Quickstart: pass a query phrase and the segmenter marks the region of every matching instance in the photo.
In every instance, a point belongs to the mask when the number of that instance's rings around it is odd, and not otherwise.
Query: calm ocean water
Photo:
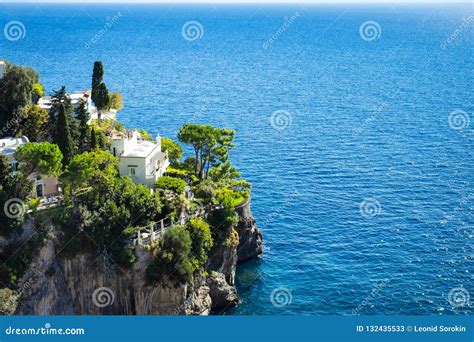
[[[89,88],[93,61],[103,60],[109,89],[123,92],[125,108],[118,117],[128,127],[138,127],[173,138],[183,122],[208,123],[237,130],[236,145],[232,158],[246,179],[253,183],[252,209],[265,240],[265,256],[240,267],[236,280],[243,303],[229,314],[473,314],[465,295],[474,296],[473,136],[473,13],[471,5],[453,6],[339,6],[287,7],[107,5],[22,5],[0,4],[0,28],[13,21],[20,21],[27,34],[16,41],[0,36],[0,56],[18,64],[36,67],[48,92],[65,84],[69,90]],[[182,37],[182,26],[189,21],[198,21],[202,35]],[[374,20],[375,36],[358,32],[362,24]],[[454,306],[447,300],[450,290]]]

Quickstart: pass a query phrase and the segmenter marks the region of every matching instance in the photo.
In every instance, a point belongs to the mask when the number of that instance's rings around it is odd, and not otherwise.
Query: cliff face
[[[242,262],[250,259],[262,254],[262,235],[260,231],[257,227],[254,219],[251,213],[250,208],[250,201],[242,206],[235,208],[239,216],[240,220],[237,231],[239,236],[239,242],[237,249],[238,262]]]
[[[70,259],[58,258],[54,236],[41,249],[20,281],[21,297],[16,314],[41,315],[85,314],[146,315],[207,315],[213,310],[221,310],[237,304],[238,298],[234,285],[235,273],[238,262],[257,256],[262,252],[261,246],[262,238],[251,215],[249,203],[238,209],[240,223],[238,228],[239,238],[239,246],[215,249],[209,259],[208,266],[212,271],[206,276],[195,276],[191,283],[177,286],[173,283],[165,282],[152,286],[145,281],[145,270],[152,258],[151,253],[141,247],[136,248],[137,261],[130,270],[122,270],[116,266],[107,264],[106,260],[95,259],[90,255],[82,254]]]

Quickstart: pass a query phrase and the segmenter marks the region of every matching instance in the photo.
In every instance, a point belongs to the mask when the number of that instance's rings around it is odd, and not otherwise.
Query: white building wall
[[[120,177],[128,176],[136,183],[145,184],[152,189],[157,179],[162,176],[169,165],[169,161],[166,154],[165,156],[161,151],[161,138],[158,136],[152,150],[148,156],[125,156],[131,152],[131,154],[140,146],[138,140],[142,136],[136,131],[132,131],[130,134],[130,138],[112,139],[110,148],[110,152],[120,159],[119,171]],[[133,166],[135,174],[130,173]]]
[[[146,175],[145,158],[121,157],[120,160],[120,165],[119,170],[120,176],[129,176],[134,183],[147,184],[148,186]],[[132,175],[130,171],[131,167],[134,167],[135,171],[135,175]]]
[[[6,65],[4,61],[0,61],[0,78],[1,80],[4,76],[6,71],[5,68],[6,70]]]
[[[119,156],[123,154],[125,147],[124,149],[125,140],[113,139],[111,141],[110,149],[110,153],[111,153],[117,157],[121,157]]]

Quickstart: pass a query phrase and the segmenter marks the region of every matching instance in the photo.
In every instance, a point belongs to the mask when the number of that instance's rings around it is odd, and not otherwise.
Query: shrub
[[[210,180],[204,180],[198,185],[194,188],[194,193],[196,198],[201,199],[204,205],[214,204],[216,193],[216,184],[214,183]]]
[[[39,83],[35,83],[33,86],[32,97],[32,101],[33,103],[37,103],[37,102],[40,98],[44,96],[45,92],[43,86]]]
[[[228,204],[229,205],[233,207],[239,206],[240,205],[244,203],[246,199],[243,195],[231,189],[225,188],[221,188],[223,189],[218,189],[216,194],[217,202],[224,205]]]
[[[181,157],[183,153],[182,147],[171,139],[167,138],[161,138],[161,142],[162,152],[168,151],[168,155],[171,163],[174,163],[178,161]]]
[[[144,140],[151,141],[153,140],[153,138],[149,132],[144,129],[141,129],[137,131],[141,134],[141,135]]]
[[[225,188],[217,190],[217,202],[223,206],[222,209],[213,211],[208,215],[208,220],[212,228],[212,236],[217,245],[223,245],[228,246],[232,241],[232,243],[236,241],[233,231],[239,220],[234,207],[244,200],[244,197],[234,191]]]
[[[0,315],[9,315],[13,314],[16,309],[17,305],[18,298],[18,294],[14,291],[8,288],[2,288],[4,289],[0,289]]]
[[[179,283],[183,283],[190,282],[196,268],[192,261],[192,241],[188,230],[183,226],[177,226],[168,229],[158,244],[155,254],[155,259],[147,268],[146,273],[148,281],[155,282],[153,281],[168,280],[175,281]]]
[[[197,183],[198,182],[198,178],[194,175],[194,172],[180,167],[183,164],[178,164],[174,163],[173,166],[169,166],[166,170],[166,175],[171,177],[178,178],[184,180],[189,180],[193,183]]]
[[[36,211],[40,203],[40,199],[38,198],[33,198],[29,200],[28,203],[29,208],[33,210],[34,211]]]
[[[2,254],[0,254],[0,282],[4,284],[15,283],[24,275],[29,265],[37,254],[42,246],[44,246],[48,232],[40,229],[37,234],[34,234],[25,242],[16,241],[6,246]]]
[[[208,258],[208,253],[213,245],[213,241],[209,224],[201,218],[191,218],[188,223],[186,227],[190,234],[192,242],[192,249],[193,263],[197,267],[201,266],[205,264]]]
[[[158,179],[155,184],[155,188],[163,190],[169,190],[179,194],[183,193],[187,184],[184,180],[168,176],[163,176]]]
[[[129,243],[128,239],[135,230],[134,228],[146,226],[153,222],[155,222],[161,218],[162,202],[159,193],[152,193],[145,185],[133,183],[129,177],[114,179],[111,187],[104,189],[92,189],[76,196],[67,216],[63,220],[61,225],[65,234],[62,238],[64,253],[71,257],[81,252],[89,252],[106,251],[121,267],[130,267],[134,261],[135,257]],[[91,244],[91,238],[95,243]]]

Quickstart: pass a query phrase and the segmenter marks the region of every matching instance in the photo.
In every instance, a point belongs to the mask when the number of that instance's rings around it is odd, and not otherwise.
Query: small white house
[[[30,176],[30,179],[34,182],[34,186],[32,196],[39,198],[47,197],[60,194],[60,190],[57,177],[45,176],[35,173]],[[0,139],[0,155],[6,156],[9,164],[13,171],[14,172],[18,172],[19,165],[17,161],[14,157],[14,154],[19,147],[29,142],[28,138],[24,136],[20,138],[7,137],[7,138]]]
[[[90,115],[89,123],[93,120],[98,120],[98,113],[97,109],[92,102],[90,90],[78,90],[68,94],[70,99],[73,110],[73,114],[74,116],[74,111],[79,105],[82,99],[85,103],[86,108]],[[39,106],[47,111],[51,110],[51,96],[42,96],[38,101],[38,106]],[[113,109],[109,110],[104,110],[102,113],[102,119],[115,119],[117,111]]]
[[[69,96],[73,110],[74,110],[78,107],[81,100],[85,101],[86,109],[89,110],[93,107],[91,98],[90,94],[92,93],[88,90],[79,90],[67,95]],[[52,96],[42,96],[38,101],[38,106],[48,111],[50,110],[52,105],[51,100]]]
[[[111,140],[110,151],[114,156],[118,157],[120,161],[119,172],[120,176],[129,176],[134,183],[144,184],[152,189],[157,179],[163,175],[170,163],[167,152],[161,152],[161,139],[158,135],[155,142],[144,140],[139,132],[133,130],[126,134],[113,136]]]

